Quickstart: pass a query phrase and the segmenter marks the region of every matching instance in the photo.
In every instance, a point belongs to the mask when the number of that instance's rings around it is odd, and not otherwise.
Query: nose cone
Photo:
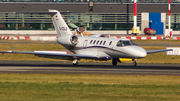
[[[126,51],[129,55],[130,57],[135,58],[143,58],[147,56],[147,54],[146,50],[138,46],[130,46],[126,48],[127,50]]]
[[[143,58],[147,56],[147,54],[146,50],[138,46],[136,46],[131,50],[133,51],[132,54],[135,58]]]

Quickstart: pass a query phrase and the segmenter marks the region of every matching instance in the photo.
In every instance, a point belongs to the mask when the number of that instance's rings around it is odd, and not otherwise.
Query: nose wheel
[[[132,59],[133,63],[133,66],[137,66],[137,61],[136,63],[135,59]]]

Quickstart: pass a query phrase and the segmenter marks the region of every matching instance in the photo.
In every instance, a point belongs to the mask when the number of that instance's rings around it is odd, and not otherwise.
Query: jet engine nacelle
[[[70,46],[75,46],[78,42],[78,37],[74,35],[71,35],[67,36],[62,36],[57,39],[57,42],[63,45]]]
[[[95,35],[91,35],[91,37],[105,37],[105,35],[103,34],[99,34]]]

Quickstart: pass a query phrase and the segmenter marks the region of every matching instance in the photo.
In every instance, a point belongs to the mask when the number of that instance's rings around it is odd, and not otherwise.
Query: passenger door
[[[86,49],[88,40],[85,40],[83,44],[83,49]]]

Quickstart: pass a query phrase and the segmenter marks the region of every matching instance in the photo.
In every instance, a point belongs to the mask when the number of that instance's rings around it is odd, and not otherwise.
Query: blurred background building
[[[72,12],[77,12],[75,13],[63,14],[63,17],[71,29],[72,30],[76,29],[79,27],[87,28],[85,29],[90,30],[131,30],[133,26],[133,15],[134,9],[133,0],[0,0],[0,30],[54,30],[51,19],[49,14],[42,13],[48,11],[48,9],[55,9],[61,12],[67,11]],[[147,12],[150,13],[164,13],[166,18],[164,25],[168,29],[168,0],[137,0],[137,25],[141,30],[142,18],[142,14]],[[180,0],[171,0],[171,28],[175,31],[180,30]]]

